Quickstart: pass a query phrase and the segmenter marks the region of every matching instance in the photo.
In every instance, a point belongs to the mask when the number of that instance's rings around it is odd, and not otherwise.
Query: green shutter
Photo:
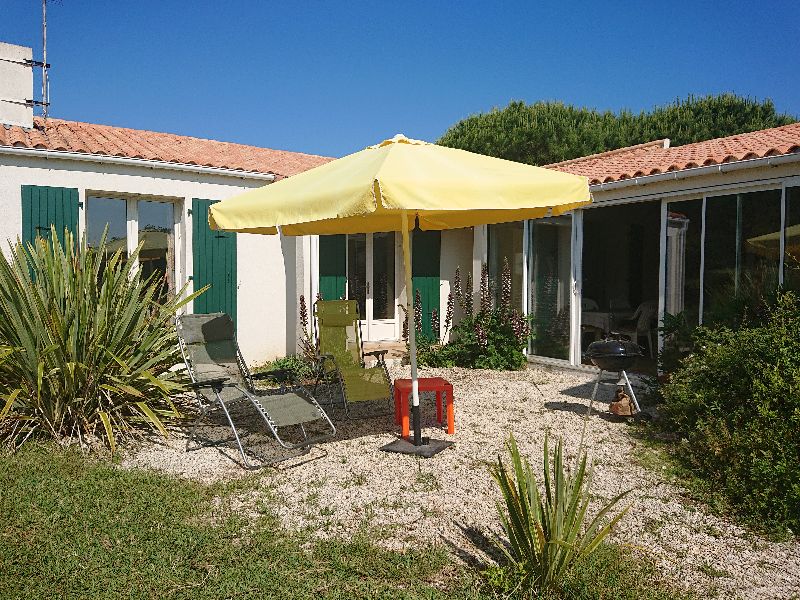
[[[322,298],[328,300],[333,300],[345,297],[347,261],[346,254],[346,235],[339,235],[319,236],[319,292]]]
[[[78,213],[79,203],[78,189],[41,186],[23,185],[21,194],[22,216],[22,239],[23,243],[33,242],[37,237],[49,238],[51,226],[55,227],[56,234],[62,246],[64,245],[64,233],[67,229],[77,238]]]
[[[431,324],[431,316],[433,308],[439,311],[440,303],[440,261],[441,233],[437,231],[428,231],[414,230],[412,241],[412,280],[414,299],[419,289],[422,303],[422,333],[430,337],[434,336]]]
[[[208,209],[214,200],[192,199],[193,282],[195,291],[207,285],[212,286],[194,301],[194,313],[202,313],[223,312],[228,313],[235,322],[237,315],[237,246],[236,233],[211,230],[208,223]]]

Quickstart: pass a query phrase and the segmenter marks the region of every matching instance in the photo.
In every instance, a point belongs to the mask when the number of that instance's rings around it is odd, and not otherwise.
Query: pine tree
[[[505,108],[471,116],[450,127],[440,139],[439,144],[535,165],[543,165],[669,137],[674,146],[794,123],[796,119],[790,115],[778,113],[772,101],[747,98],[729,94],[697,98],[691,97],[635,114],[626,110],[616,113],[568,105],[558,102],[538,102],[529,105],[522,102],[512,102]]]

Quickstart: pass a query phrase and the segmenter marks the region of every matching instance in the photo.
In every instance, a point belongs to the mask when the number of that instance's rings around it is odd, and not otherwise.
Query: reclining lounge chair
[[[180,348],[200,406],[200,413],[191,428],[187,448],[195,436],[195,431],[201,419],[214,409],[222,409],[232,430],[246,468],[252,468],[243,449],[240,437],[229,410],[233,403],[249,402],[263,419],[272,434],[281,446],[287,449],[307,449],[310,445],[335,436],[336,430],[327,414],[309,392],[292,380],[291,372],[283,370],[251,374],[237,345],[233,320],[225,313],[191,314],[179,316],[176,320]],[[289,427],[298,428],[303,440],[291,444],[281,437],[281,431]],[[270,379],[281,383],[278,390],[256,390],[253,382],[260,379]],[[327,432],[309,437],[305,425],[320,421]]]
[[[364,353],[360,329],[360,319],[357,302],[353,300],[319,300],[313,305],[317,324],[317,338],[319,355],[318,386],[322,382],[328,387],[339,391],[345,411],[348,416],[350,403],[387,399],[391,403],[393,396],[392,384],[385,361],[386,349]],[[368,369],[365,365],[364,356],[374,356],[378,364]]]

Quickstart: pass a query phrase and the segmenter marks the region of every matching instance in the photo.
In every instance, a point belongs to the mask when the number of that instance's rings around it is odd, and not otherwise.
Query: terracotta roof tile
[[[285,151],[164,133],[54,119],[35,117],[33,128],[0,125],[0,146],[11,146],[143,159],[262,173],[271,173],[281,178],[293,175],[328,162],[331,158],[302,153]]]
[[[553,164],[546,167],[588,177],[591,185],[662,173],[718,164],[800,152],[800,122],[789,125],[674,147],[667,147],[666,139]]]

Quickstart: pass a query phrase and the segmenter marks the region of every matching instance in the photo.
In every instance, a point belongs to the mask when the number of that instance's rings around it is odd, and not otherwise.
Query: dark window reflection
[[[781,223],[780,212],[781,190],[730,195],[707,198],[706,207],[703,322],[729,322],[738,318],[741,311],[742,302],[756,302],[778,287],[779,246],[769,242],[774,238],[779,244]]]

